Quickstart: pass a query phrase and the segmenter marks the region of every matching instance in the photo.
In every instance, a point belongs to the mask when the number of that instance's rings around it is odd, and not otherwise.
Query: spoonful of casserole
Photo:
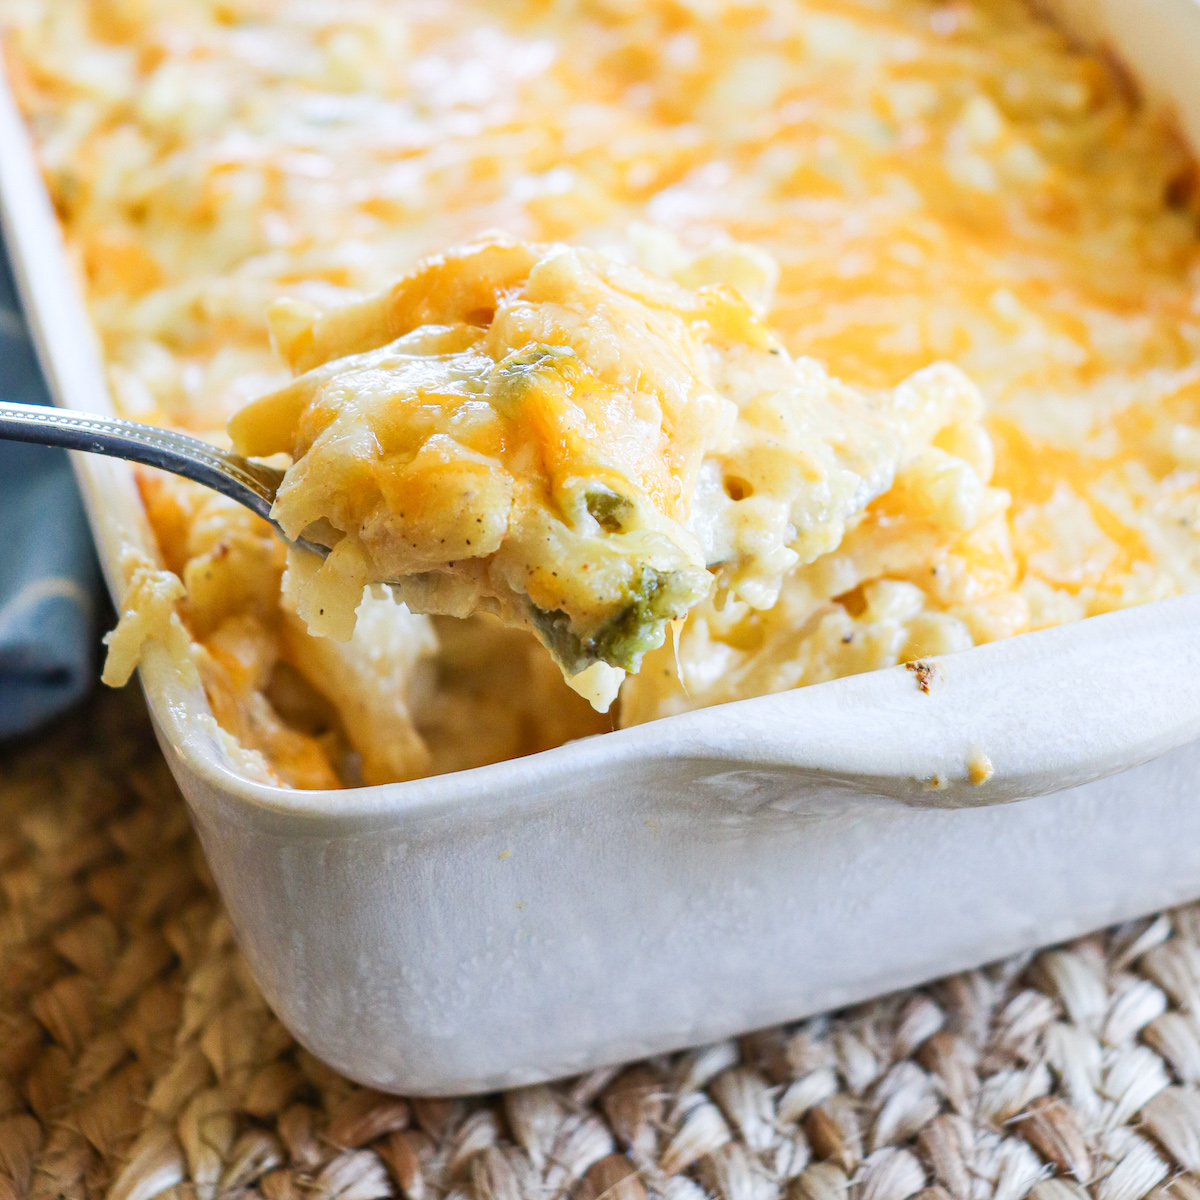
[[[482,610],[535,632],[575,687],[607,708],[625,671],[636,671],[645,652],[663,643],[665,627],[707,596],[714,585],[700,540],[686,526],[700,462],[737,415],[714,387],[705,350],[708,339],[749,338],[766,347],[771,339],[746,303],[726,288],[692,292],[597,253],[492,239],[428,260],[386,292],[325,314],[289,301],[270,314],[277,344],[299,378],[237,412],[228,427],[236,451],[253,457],[285,452],[292,458],[271,512],[287,537],[330,547],[324,559],[298,549],[291,554],[287,588],[311,631],[347,639],[364,585],[385,580],[412,611],[461,617]]]

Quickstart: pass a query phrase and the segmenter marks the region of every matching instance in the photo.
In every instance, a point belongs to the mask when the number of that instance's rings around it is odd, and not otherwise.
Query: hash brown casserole
[[[706,496],[728,519],[703,521],[659,507],[682,571],[711,566],[712,589],[656,611],[652,636],[637,643],[615,712],[624,724],[944,652],[1200,587],[1200,276],[1190,159],[1167,118],[1140,103],[1118,70],[1072,43],[1020,0],[799,0],[795,3],[439,0],[407,13],[385,0],[0,0],[7,75],[28,118],[107,359],[114,401],[122,414],[224,441],[230,418],[295,385],[287,368],[330,370],[301,346],[317,327],[391,289],[430,256],[497,228],[539,261],[564,254],[593,274],[642,272],[654,287],[734,295],[780,349],[771,386],[735,380],[705,338],[695,347],[715,396],[740,408],[690,459],[691,506],[703,516]],[[201,675],[217,718],[256,777],[306,788],[381,782],[497,761],[612,727],[577,696],[533,637],[487,616],[415,615],[380,589],[363,597],[349,641],[310,633],[299,587],[282,596],[287,551],[265,523],[199,487],[147,471],[139,479],[164,561],[129,563],[130,596],[110,654],[109,679],[128,676],[145,636],[168,638]],[[930,389],[954,398],[945,416],[893,454],[879,480],[806,548],[788,488],[804,446],[770,444],[787,416],[761,399],[791,390],[856,404],[907,404]],[[355,346],[333,338],[334,354],[371,354],[392,341]]]

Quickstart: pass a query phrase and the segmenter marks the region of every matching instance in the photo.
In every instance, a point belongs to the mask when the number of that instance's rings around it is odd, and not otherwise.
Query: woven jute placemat
[[[269,1010],[246,972],[137,694],[101,695],[49,735],[0,758],[0,1197],[238,1198],[371,1200],[396,1195],[411,1200],[704,1200],[1023,1200],[1200,1199],[1200,908],[1189,907],[800,1024],[560,1083],[465,1100],[403,1100],[351,1085],[300,1049]]]

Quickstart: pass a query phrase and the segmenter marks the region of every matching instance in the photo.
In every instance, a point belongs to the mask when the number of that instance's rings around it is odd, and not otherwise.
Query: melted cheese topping
[[[302,368],[336,326],[308,320],[400,280],[419,258],[497,227],[520,239],[616,249],[687,288],[720,277],[757,302],[768,293],[764,252],[779,264],[769,321],[791,355],[815,360],[855,389],[888,389],[940,359],[964,369],[985,397],[984,423],[963,416],[936,432],[841,535],[801,551],[803,514],[771,472],[779,413],[743,404],[735,441],[696,470],[691,531],[707,562],[741,562],[752,547],[775,574],[718,569],[718,592],[691,609],[674,663],[669,646],[652,651],[622,694],[622,721],[844,674],[1200,587],[1200,257],[1190,205],[1190,164],[1166,122],[1141,107],[1102,61],[1077,49],[1019,0],[674,4],[673,0],[500,4],[490,0],[439,0],[402,10],[388,0],[0,0],[6,63],[33,131],[109,360],[113,392],[124,414],[213,435],[248,401],[286,384],[262,316],[275,300],[278,342]],[[226,725],[270,757],[272,725],[247,717],[258,697],[344,781],[360,778],[365,745],[345,697],[302,652],[280,591],[281,553],[266,529],[147,474],[146,491],[167,562],[188,589],[178,612],[200,650],[251,644],[234,623],[253,615],[271,653],[227,688]],[[343,676],[392,707],[380,730],[407,721],[427,753],[379,770],[423,773],[519,753],[600,728],[518,635],[485,622],[428,621],[396,610],[419,654],[351,654]],[[302,755],[271,759],[283,779],[316,779]],[[740,519],[702,519],[728,502]],[[761,253],[731,253],[730,238]]]

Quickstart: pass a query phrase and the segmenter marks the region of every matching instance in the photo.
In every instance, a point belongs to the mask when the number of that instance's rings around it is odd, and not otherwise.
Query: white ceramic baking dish
[[[407,1093],[459,1093],[524,1083],[737,1033],[869,997],[1200,895],[1200,596],[1174,599],[971,650],[936,662],[923,692],[916,674],[902,667],[672,718],[516,761],[424,781],[330,793],[270,789],[237,776],[211,732],[204,695],[184,686],[162,650],[150,652],[141,674],[163,750],[183,791],[252,971],[279,1016],[311,1051],[356,1080]],[[6,236],[56,400],[76,409],[110,409],[97,352],[25,134],[7,91],[0,95],[0,191]],[[1196,0],[1077,0],[1089,34],[1109,37],[1147,84],[1172,93],[1194,137],[1200,134],[1200,10]],[[129,470],[110,460],[79,455],[76,464],[108,580],[118,593],[120,548],[128,542],[156,554]],[[968,765],[988,759],[994,774],[978,787],[967,782]]]

